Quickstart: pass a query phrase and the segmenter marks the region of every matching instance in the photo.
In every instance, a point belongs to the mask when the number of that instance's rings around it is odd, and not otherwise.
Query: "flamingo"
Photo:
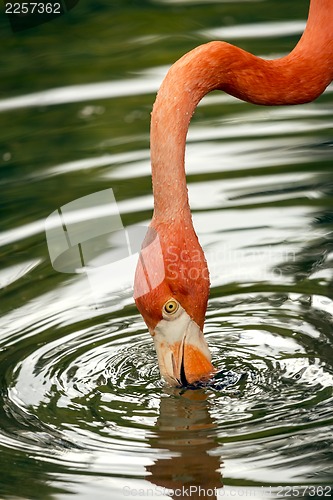
[[[191,117],[198,103],[208,92],[219,89],[245,101],[260,105],[292,105],[310,102],[319,96],[333,79],[333,0],[311,0],[307,24],[303,34],[296,46],[287,56],[273,60],[264,60],[224,41],[214,41],[197,47],[180,58],[169,70],[158,92],[151,116],[151,159],[154,206],[153,217],[143,244],[136,269],[134,285],[134,299],[154,341],[161,376],[171,386],[181,386],[209,380],[215,372],[208,346],[203,334],[203,329],[209,293],[209,274],[206,260],[193,226],[188,198],[184,161],[186,137]]]

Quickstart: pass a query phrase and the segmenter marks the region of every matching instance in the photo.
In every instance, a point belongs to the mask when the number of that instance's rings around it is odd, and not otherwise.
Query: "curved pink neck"
[[[212,42],[198,47],[185,55],[172,66],[164,80],[156,98],[151,119],[151,155],[154,198],[154,220],[170,222],[179,217],[190,218],[184,162],[186,137],[191,117],[199,101],[210,91],[218,89],[249,102],[264,105],[298,104],[312,101],[322,93],[333,78],[333,0],[311,0],[307,25],[302,37],[292,52],[284,58],[271,61],[259,58],[239,48],[224,42]]]

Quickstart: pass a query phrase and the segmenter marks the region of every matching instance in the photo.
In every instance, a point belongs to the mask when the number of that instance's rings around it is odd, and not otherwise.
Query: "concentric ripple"
[[[209,343],[220,366],[235,372],[242,372],[243,376],[237,386],[227,388],[212,399],[212,416],[217,422],[219,439],[223,444],[223,456],[232,460],[233,466],[230,477],[244,477],[244,465],[245,475],[255,481],[267,474],[271,465],[283,477],[289,480],[307,482],[332,481],[331,458],[332,435],[333,371],[332,316],[325,311],[313,307],[310,299],[307,303],[302,295],[252,294],[244,297],[229,297],[226,305],[218,307],[219,300],[212,304],[210,312],[211,331],[208,335]],[[278,478],[268,480],[267,484],[278,484]],[[322,298],[318,303],[328,304],[329,300]],[[237,462],[243,473],[237,474]],[[219,323],[219,333],[213,332]]]
[[[30,353],[22,356],[21,348],[8,354],[13,364],[7,367],[5,378],[9,381],[4,396],[4,410],[13,428],[13,418],[21,431],[13,434],[8,427],[5,437],[9,440],[8,445],[20,448],[28,446],[33,451],[38,451],[44,455],[54,455],[55,449],[85,450],[86,454],[97,449],[108,450],[116,438],[120,440],[118,446],[126,448],[137,445],[130,440],[123,442],[124,437],[129,438],[130,432],[128,428],[139,423],[151,421],[151,416],[145,405],[152,408],[151,413],[157,415],[153,397],[160,389],[161,385],[154,349],[147,334],[131,333],[135,324],[128,328],[123,326],[129,321],[125,317],[121,327],[118,320],[112,325],[103,325],[99,330],[93,327],[67,334],[58,331],[53,341],[33,346]],[[130,407],[134,404],[138,405],[135,415],[131,415]],[[141,417],[139,409],[140,405],[143,411]]]
[[[23,348],[19,341],[1,355],[0,363],[5,367],[2,395],[2,420],[8,424],[1,431],[1,441],[9,447],[28,451],[35,458],[57,463],[80,469],[93,468],[94,473],[118,473],[125,460],[129,474],[137,474],[137,459],[143,466],[149,458],[158,461],[165,440],[188,439],[188,429],[201,429],[201,439],[211,446],[213,432],[214,455],[222,461],[227,457],[246,465],[247,477],[263,481],[265,468],[272,462],[277,470],[286,476],[292,461],[295,474],[300,473],[302,478],[322,480],[327,472],[325,464],[331,454],[324,455],[317,443],[325,444],[331,435],[333,392],[333,368],[332,325],[323,321],[323,312],[302,301],[270,294],[245,294],[212,301],[208,314],[207,335],[215,366],[220,370],[212,381],[204,387],[189,390],[168,388],[161,382],[152,341],[137,316],[129,315],[120,322],[116,320],[68,333],[65,329],[56,329],[51,340]],[[230,481],[238,468],[223,473]],[[198,399],[200,403],[200,427],[197,421]],[[190,412],[186,406],[191,401]]]

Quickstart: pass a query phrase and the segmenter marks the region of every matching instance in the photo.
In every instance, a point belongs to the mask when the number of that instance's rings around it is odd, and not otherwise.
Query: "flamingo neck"
[[[191,218],[187,190],[184,163],[186,137],[190,120],[198,103],[208,92],[218,89],[249,102],[264,105],[298,104],[312,101],[322,93],[333,78],[333,11],[332,0],[311,0],[307,26],[298,44],[290,54],[278,60],[264,60],[226,42],[212,42],[198,47],[179,59],[170,69],[161,86],[152,112],[151,129],[151,155],[154,198],[154,220],[170,222],[180,218],[187,220]]]

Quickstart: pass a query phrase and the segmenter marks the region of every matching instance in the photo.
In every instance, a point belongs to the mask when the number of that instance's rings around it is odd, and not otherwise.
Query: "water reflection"
[[[330,304],[333,297],[332,287],[333,279],[333,211],[328,208],[327,202],[321,210],[311,210],[308,217],[309,221],[308,223],[309,231],[307,237],[299,251],[295,252],[293,261],[281,263],[280,268],[284,276],[290,276],[295,284],[304,286],[304,293],[310,284],[313,292],[315,288],[328,300],[323,299],[323,303]],[[329,169],[327,172],[319,173],[311,178],[309,183],[304,186],[298,184],[293,190],[295,196],[297,191],[303,195],[305,204],[314,207],[318,204],[322,206],[324,201],[332,199],[333,193],[333,177],[332,173]],[[333,314],[333,307],[329,305],[326,312]],[[325,143],[321,148],[326,154],[327,146]],[[309,295],[309,303],[312,299]]]
[[[59,464],[48,463],[47,468],[43,466],[43,462],[27,455],[26,451],[12,450],[3,448],[0,455],[0,466],[1,470],[0,479],[0,484],[1,498],[16,499],[20,498],[24,499],[29,498],[36,500],[53,500],[63,494],[68,493],[67,488],[56,483],[55,478],[64,475],[66,471],[66,467]]]
[[[150,446],[155,449],[166,450],[168,456],[159,458],[152,465],[147,467],[147,471],[152,475],[147,479],[156,486],[170,490],[186,491],[191,492],[191,498],[217,498],[213,492],[222,487],[221,462],[220,454],[217,450],[216,433],[217,424],[210,416],[208,404],[208,395],[202,390],[190,390],[166,389],[160,403],[160,412],[154,430],[154,436],[149,441]],[[177,491],[171,498],[179,498],[180,496]]]

